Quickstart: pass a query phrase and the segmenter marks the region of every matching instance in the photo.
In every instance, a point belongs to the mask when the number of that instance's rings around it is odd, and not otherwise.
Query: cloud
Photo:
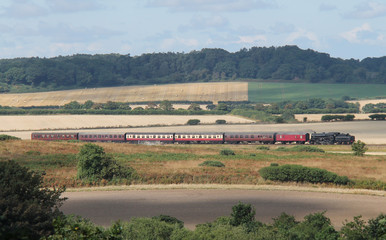
[[[311,45],[317,48],[320,48],[321,46],[321,45],[320,41],[315,33],[307,31],[304,29],[299,29],[296,31],[291,33],[286,39],[286,44],[292,44],[296,42],[300,41],[304,42],[305,40],[311,43]]]
[[[277,34],[290,33],[294,31],[295,29],[294,25],[285,23],[283,22],[276,22],[274,25],[270,26],[270,31],[271,29],[272,33]]]
[[[226,27],[230,24],[229,23],[228,19],[218,15],[213,15],[215,16],[194,16],[187,25],[182,25],[178,27],[179,31],[183,32],[191,30],[201,30],[211,28],[216,28],[217,31]]]
[[[193,38],[186,38],[176,37],[174,38],[167,38],[162,40],[159,47],[161,51],[174,51],[180,49],[185,49],[187,48],[192,49],[197,48],[198,44],[199,46],[199,42],[197,39]]]
[[[51,10],[55,12],[74,12],[87,11],[94,10],[102,8],[101,7],[97,0],[46,0],[46,2],[50,9]]]
[[[37,17],[45,15],[49,14],[48,13],[48,9],[29,0],[14,0],[16,1],[11,1],[11,4],[3,8],[3,12],[1,15],[11,18],[18,18],[20,19]]]
[[[155,7],[157,8],[162,7],[167,8],[173,11],[191,11],[214,12],[241,12],[250,11],[254,9],[261,9],[272,8],[276,7],[274,1],[260,0],[240,0],[236,1],[232,0],[148,0],[147,5],[149,7]]]
[[[375,32],[368,23],[366,23],[349,31],[340,34],[340,36],[346,40],[351,43],[359,43],[376,44],[381,43],[385,41],[385,37],[383,34]]]
[[[92,26],[84,27],[76,26],[69,24],[62,23],[56,24],[40,23],[38,33],[52,39],[55,43],[69,43],[86,42],[96,40],[106,39],[116,35],[124,34],[121,32],[105,28],[98,26]]]
[[[319,10],[322,11],[331,11],[336,9],[338,8],[334,5],[332,5],[323,3],[319,6]]]
[[[239,36],[239,40],[234,43],[243,44],[255,44],[263,42],[267,42],[267,40],[266,36],[262,35],[256,35],[252,36]]]
[[[386,16],[386,4],[381,3],[371,1],[373,2],[365,2],[357,6],[354,11],[347,13],[345,16],[349,18],[356,18],[365,19],[381,17]]]

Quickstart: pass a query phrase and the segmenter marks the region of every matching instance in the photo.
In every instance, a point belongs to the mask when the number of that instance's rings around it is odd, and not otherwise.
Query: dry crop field
[[[120,164],[133,167],[138,172],[138,179],[131,183],[138,184],[211,184],[215,183],[222,184],[275,184],[263,180],[259,175],[258,170],[273,163],[284,164],[299,164],[305,166],[321,168],[334,172],[340,175],[347,175],[350,179],[379,181],[386,182],[386,156],[372,156],[356,157],[350,154],[278,152],[274,150],[279,146],[271,146],[269,151],[258,150],[256,145],[151,145],[131,145],[124,143],[97,143]],[[54,142],[24,141],[10,141],[0,142],[0,161],[12,159],[34,170],[45,171],[45,185],[49,186],[66,185],[70,187],[86,186],[76,179],[76,154],[84,143],[72,142]],[[220,161],[226,165],[222,168],[198,166],[206,160]],[[350,146],[319,146],[330,151],[350,151]],[[225,148],[231,149],[237,154],[233,156],[226,156],[220,155],[220,151]],[[385,146],[370,146],[369,151],[378,151],[382,148],[385,152]],[[115,184],[128,184],[123,181]],[[111,184],[103,181],[102,185]]]
[[[34,106],[61,106],[72,101],[76,101],[83,103],[88,100],[91,100],[98,103],[104,103],[108,101],[121,102],[147,102],[168,100],[171,101],[211,101],[215,103],[219,101],[248,101],[248,83],[236,82],[225,82],[223,83],[198,83],[176,84],[145,86],[132,86],[104,88],[85,89],[34,93],[12,94],[0,94],[0,105],[7,106],[21,107]]]

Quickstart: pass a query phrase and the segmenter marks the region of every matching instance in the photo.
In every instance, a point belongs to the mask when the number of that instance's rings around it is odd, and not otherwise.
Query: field
[[[286,164],[300,164],[306,166],[326,169],[341,175],[345,175],[352,179],[359,180],[366,180],[363,182],[379,181],[386,182],[386,156],[373,156],[357,157],[347,154],[323,153],[310,153],[284,152],[274,151],[278,146],[270,146],[270,150],[266,151],[258,150],[256,145],[234,145],[230,146],[214,145],[164,145],[158,146],[99,143],[119,164],[133,167],[138,172],[138,178],[132,183],[137,184],[209,184],[275,184],[263,180],[259,175],[258,170],[273,163]],[[32,169],[46,172],[44,185],[49,186],[66,185],[70,187],[86,186],[76,179],[76,154],[84,143],[57,142],[18,141],[0,142],[0,161],[12,159]],[[210,167],[203,167],[198,165],[207,160],[221,161],[226,165],[222,168]],[[329,151],[350,151],[350,146],[320,146]],[[225,148],[231,149],[237,154],[233,156],[223,156],[218,153]],[[369,151],[386,151],[385,147],[375,146],[370,146]],[[385,184],[372,182],[371,186],[375,188]],[[126,184],[125,181],[113,184]],[[102,182],[102,185],[112,183]]]
[[[10,94],[0,94],[0,105],[20,107],[23,106],[47,106],[52,105],[57,106],[61,106],[72,101],[76,101],[83,103],[89,99],[97,103],[104,103],[108,101],[121,102],[150,102],[167,100],[172,101],[211,101],[215,103],[219,101],[248,101],[248,83],[238,82],[224,82],[222,83],[198,83],[176,84],[145,86],[112,87],[110,88],[85,89],[61,91],[38,93]]]
[[[303,100],[311,98],[326,98],[341,99],[342,96],[348,96],[352,98],[362,99],[380,97],[386,98],[386,84],[320,84],[298,83],[279,83],[257,82],[249,82],[248,93],[249,101],[254,102],[260,102],[267,103],[288,100]]]
[[[214,124],[217,119],[224,119],[228,123],[238,124],[241,123],[250,123],[255,122],[250,120],[235,116],[225,115],[190,115],[186,116],[174,115],[111,115],[107,116],[103,115],[38,115],[34,116],[28,115],[23,116],[0,116],[0,123],[1,121],[0,131],[27,130],[71,129],[98,128],[138,127],[141,126],[157,126],[184,125],[190,119],[199,119],[201,124]]]

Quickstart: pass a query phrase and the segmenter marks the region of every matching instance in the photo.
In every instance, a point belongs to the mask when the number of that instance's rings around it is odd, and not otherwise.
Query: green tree
[[[255,221],[255,210],[252,206],[251,204],[246,204],[239,202],[238,204],[232,207],[231,219],[230,224],[234,226],[238,226],[243,224],[247,224],[252,222]]]
[[[103,148],[95,144],[89,143],[83,145],[77,155],[78,162],[77,167],[78,170],[77,175],[79,179],[94,181],[96,180],[105,179],[109,180],[113,178],[125,178],[129,180],[135,177],[135,170],[130,167],[123,167],[118,164],[105,153]]]
[[[198,119],[190,119],[187,121],[187,125],[198,125],[200,122],[200,120]]]
[[[90,109],[94,106],[94,102],[90,100],[87,100],[82,106],[82,108],[86,109]]]
[[[368,149],[369,148],[367,148],[365,143],[359,140],[357,141],[355,141],[352,145],[352,151],[353,151],[355,156],[363,156],[364,154]]]
[[[71,101],[71,102],[64,105],[64,109],[81,109],[82,107],[82,106],[79,102],[75,101]]]
[[[66,190],[62,188],[52,190],[42,187],[43,178],[41,174],[37,173],[19,165],[12,160],[7,162],[0,162],[0,239],[39,239],[52,233],[54,229],[52,223],[54,219],[63,214],[58,210],[65,198],[60,198],[61,193]]]
[[[197,111],[202,110],[199,104],[195,103],[191,103],[191,104],[188,108],[188,110]]]
[[[170,111],[174,109],[172,103],[170,101],[166,100],[162,101],[159,105],[159,108],[162,110],[166,111]]]

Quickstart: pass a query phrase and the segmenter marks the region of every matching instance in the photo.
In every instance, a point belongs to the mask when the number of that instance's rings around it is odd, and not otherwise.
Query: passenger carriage
[[[33,132],[31,135],[31,139],[34,140],[56,141],[61,140],[67,141],[70,140],[77,140],[78,138],[78,133],[72,132],[62,132],[64,133],[57,132],[53,133],[47,132]]]
[[[310,137],[310,134],[308,133],[276,133],[275,142],[278,143],[286,144],[293,143],[300,144],[304,144],[309,141]]]
[[[222,133],[175,133],[174,141],[177,143],[185,144],[192,143],[213,143],[220,144],[224,143],[224,134]]]
[[[227,143],[235,144],[240,143],[256,143],[267,144],[271,144],[275,143],[275,133],[263,132],[255,132],[251,133],[245,132],[228,132],[224,133],[224,142]]]
[[[125,137],[126,142],[138,144],[139,143],[174,143],[174,133],[127,133],[126,132]]]
[[[78,139],[81,141],[92,142],[123,142],[125,141],[125,137],[124,134],[120,133],[102,133],[86,132],[82,132],[84,133],[79,133]]]

